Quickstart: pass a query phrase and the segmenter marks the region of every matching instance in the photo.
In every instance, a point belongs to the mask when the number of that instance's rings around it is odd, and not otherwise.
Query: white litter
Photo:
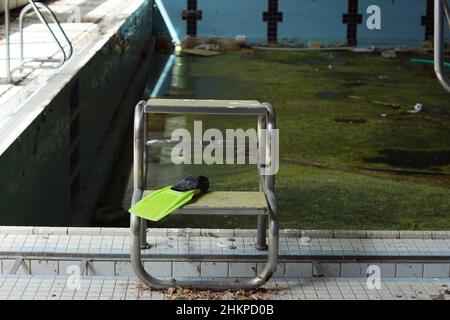
[[[416,114],[422,112],[424,107],[422,104],[418,103],[414,106],[414,108],[413,109],[408,111],[409,113]]]

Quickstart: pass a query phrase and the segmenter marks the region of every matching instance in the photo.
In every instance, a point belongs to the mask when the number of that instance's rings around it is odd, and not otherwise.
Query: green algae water
[[[450,113],[449,96],[439,85],[430,66],[410,64],[411,54],[401,54],[395,59],[384,59],[378,54],[366,54],[346,52],[269,52],[258,51],[253,59],[242,59],[238,52],[210,58],[177,56],[166,89],[159,96],[168,98],[259,100],[270,102],[276,107],[280,137],[280,171],[276,178],[276,186],[282,228],[330,229],[384,229],[437,230],[450,228]],[[149,155],[148,188],[155,189],[180,180],[188,174],[205,175],[211,179],[211,190],[258,190],[257,167],[249,165],[195,165],[175,166],[170,161],[170,149],[153,150]],[[252,117],[168,117],[159,116],[149,121],[150,138],[169,137],[173,130],[181,127],[192,130],[194,120],[202,120],[206,129],[256,128],[256,119]],[[254,228],[256,218],[173,216],[151,226],[167,227]],[[420,113],[413,113],[413,107],[420,102],[424,107]]]

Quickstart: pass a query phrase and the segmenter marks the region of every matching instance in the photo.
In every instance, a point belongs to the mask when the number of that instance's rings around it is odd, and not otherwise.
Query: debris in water
[[[417,103],[412,110],[409,110],[408,112],[413,114],[417,114],[423,111],[423,107],[424,108],[423,104],[419,103]]]
[[[198,48],[194,48],[196,49],[182,49],[181,52],[185,54],[203,57],[210,57],[219,55],[223,54],[222,52],[204,49]]]
[[[381,52],[382,57],[386,59],[395,59],[396,57],[396,51],[394,50],[386,50]]]
[[[365,99],[363,97],[352,95],[347,96],[348,98],[356,100],[360,100]]]
[[[244,35],[237,35],[235,38],[235,43],[238,45],[242,45],[246,43],[246,36]]]
[[[395,103],[391,103],[380,101],[372,101],[372,104],[388,107],[389,107],[397,109],[401,107],[401,104]]]
[[[353,52],[358,53],[370,53],[375,51],[375,48],[373,47],[371,48],[355,48],[354,47]]]
[[[429,64],[433,65],[435,63],[434,60],[424,59],[413,58],[410,60],[412,64]],[[449,67],[450,69],[450,64],[449,62],[445,62],[444,65],[445,67]]]
[[[220,50],[220,48],[218,44],[214,43],[204,43],[199,45],[194,49],[201,49],[211,51],[215,51],[219,52]]]
[[[312,49],[320,49],[321,47],[320,43],[318,42],[308,42],[308,47]]]

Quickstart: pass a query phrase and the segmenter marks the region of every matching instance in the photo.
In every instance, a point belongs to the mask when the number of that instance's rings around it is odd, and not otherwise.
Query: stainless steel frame
[[[434,44],[434,49],[435,71],[438,79],[442,86],[450,93],[450,80],[446,74],[445,67],[444,51],[445,33],[445,24],[446,20],[450,27],[450,10],[448,5],[447,0],[435,0],[435,7]]]
[[[187,100],[185,105],[170,106],[170,100],[167,100],[169,105],[152,107],[147,102],[143,101],[136,106],[134,124],[134,190],[132,204],[138,202],[142,197],[144,191],[147,166],[146,159],[147,147],[153,144],[148,143],[146,135],[146,126],[148,122],[148,114],[155,113],[200,114],[227,115],[253,115],[258,116],[259,162],[260,191],[264,192],[269,208],[267,216],[258,217],[257,248],[262,249],[268,249],[267,263],[263,271],[256,278],[238,282],[231,280],[207,281],[201,279],[192,281],[162,280],[153,277],[144,269],[140,250],[147,247],[146,236],[146,221],[134,215],[130,217],[131,241],[131,262],[137,277],[148,286],[155,289],[162,289],[171,287],[184,286],[201,289],[249,289],[258,287],[266,283],[276,271],[278,258],[279,229],[277,211],[277,203],[275,193],[275,175],[266,175],[266,166],[272,162],[271,145],[271,136],[276,127],[275,111],[273,107],[267,103],[257,105],[243,101],[232,107],[220,106],[220,101],[203,101],[198,103],[194,100]],[[266,239],[267,223],[268,225],[268,245],[266,245]],[[263,134],[262,129],[266,129],[268,134]]]
[[[22,9],[19,19],[20,45],[20,53],[21,65],[11,70],[10,36],[10,13],[9,8],[10,0],[4,0],[5,4],[5,27],[6,49],[6,79],[9,84],[13,81],[12,76],[13,71],[24,69],[56,69],[63,65],[73,54],[73,47],[71,42],[67,36],[57,18],[51,9],[46,4],[32,0],[28,0],[29,4]],[[44,24],[58,47],[62,55],[62,59],[44,58],[34,58],[24,62],[23,22],[26,14],[32,10],[34,10],[42,24]],[[59,31],[67,43],[68,49],[68,53],[51,28],[47,20],[42,13],[42,10],[47,11]],[[37,66],[28,66],[25,64],[30,62],[47,63],[55,63],[55,65]]]

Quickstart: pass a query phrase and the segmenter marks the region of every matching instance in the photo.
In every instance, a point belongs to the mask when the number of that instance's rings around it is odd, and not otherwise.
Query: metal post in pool
[[[447,0],[435,0],[435,6],[434,47],[434,51],[435,71],[438,79],[442,86],[450,93],[450,80],[446,74],[445,68],[444,45],[445,37],[444,33],[445,21],[450,25],[450,11],[448,7]]]
[[[6,79],[8,83],[11,83],[12,79],[10,65],[10,10],[9,8],[10,4],[10,0],[4,0],[5,20],[5,31],[6,51]]]

